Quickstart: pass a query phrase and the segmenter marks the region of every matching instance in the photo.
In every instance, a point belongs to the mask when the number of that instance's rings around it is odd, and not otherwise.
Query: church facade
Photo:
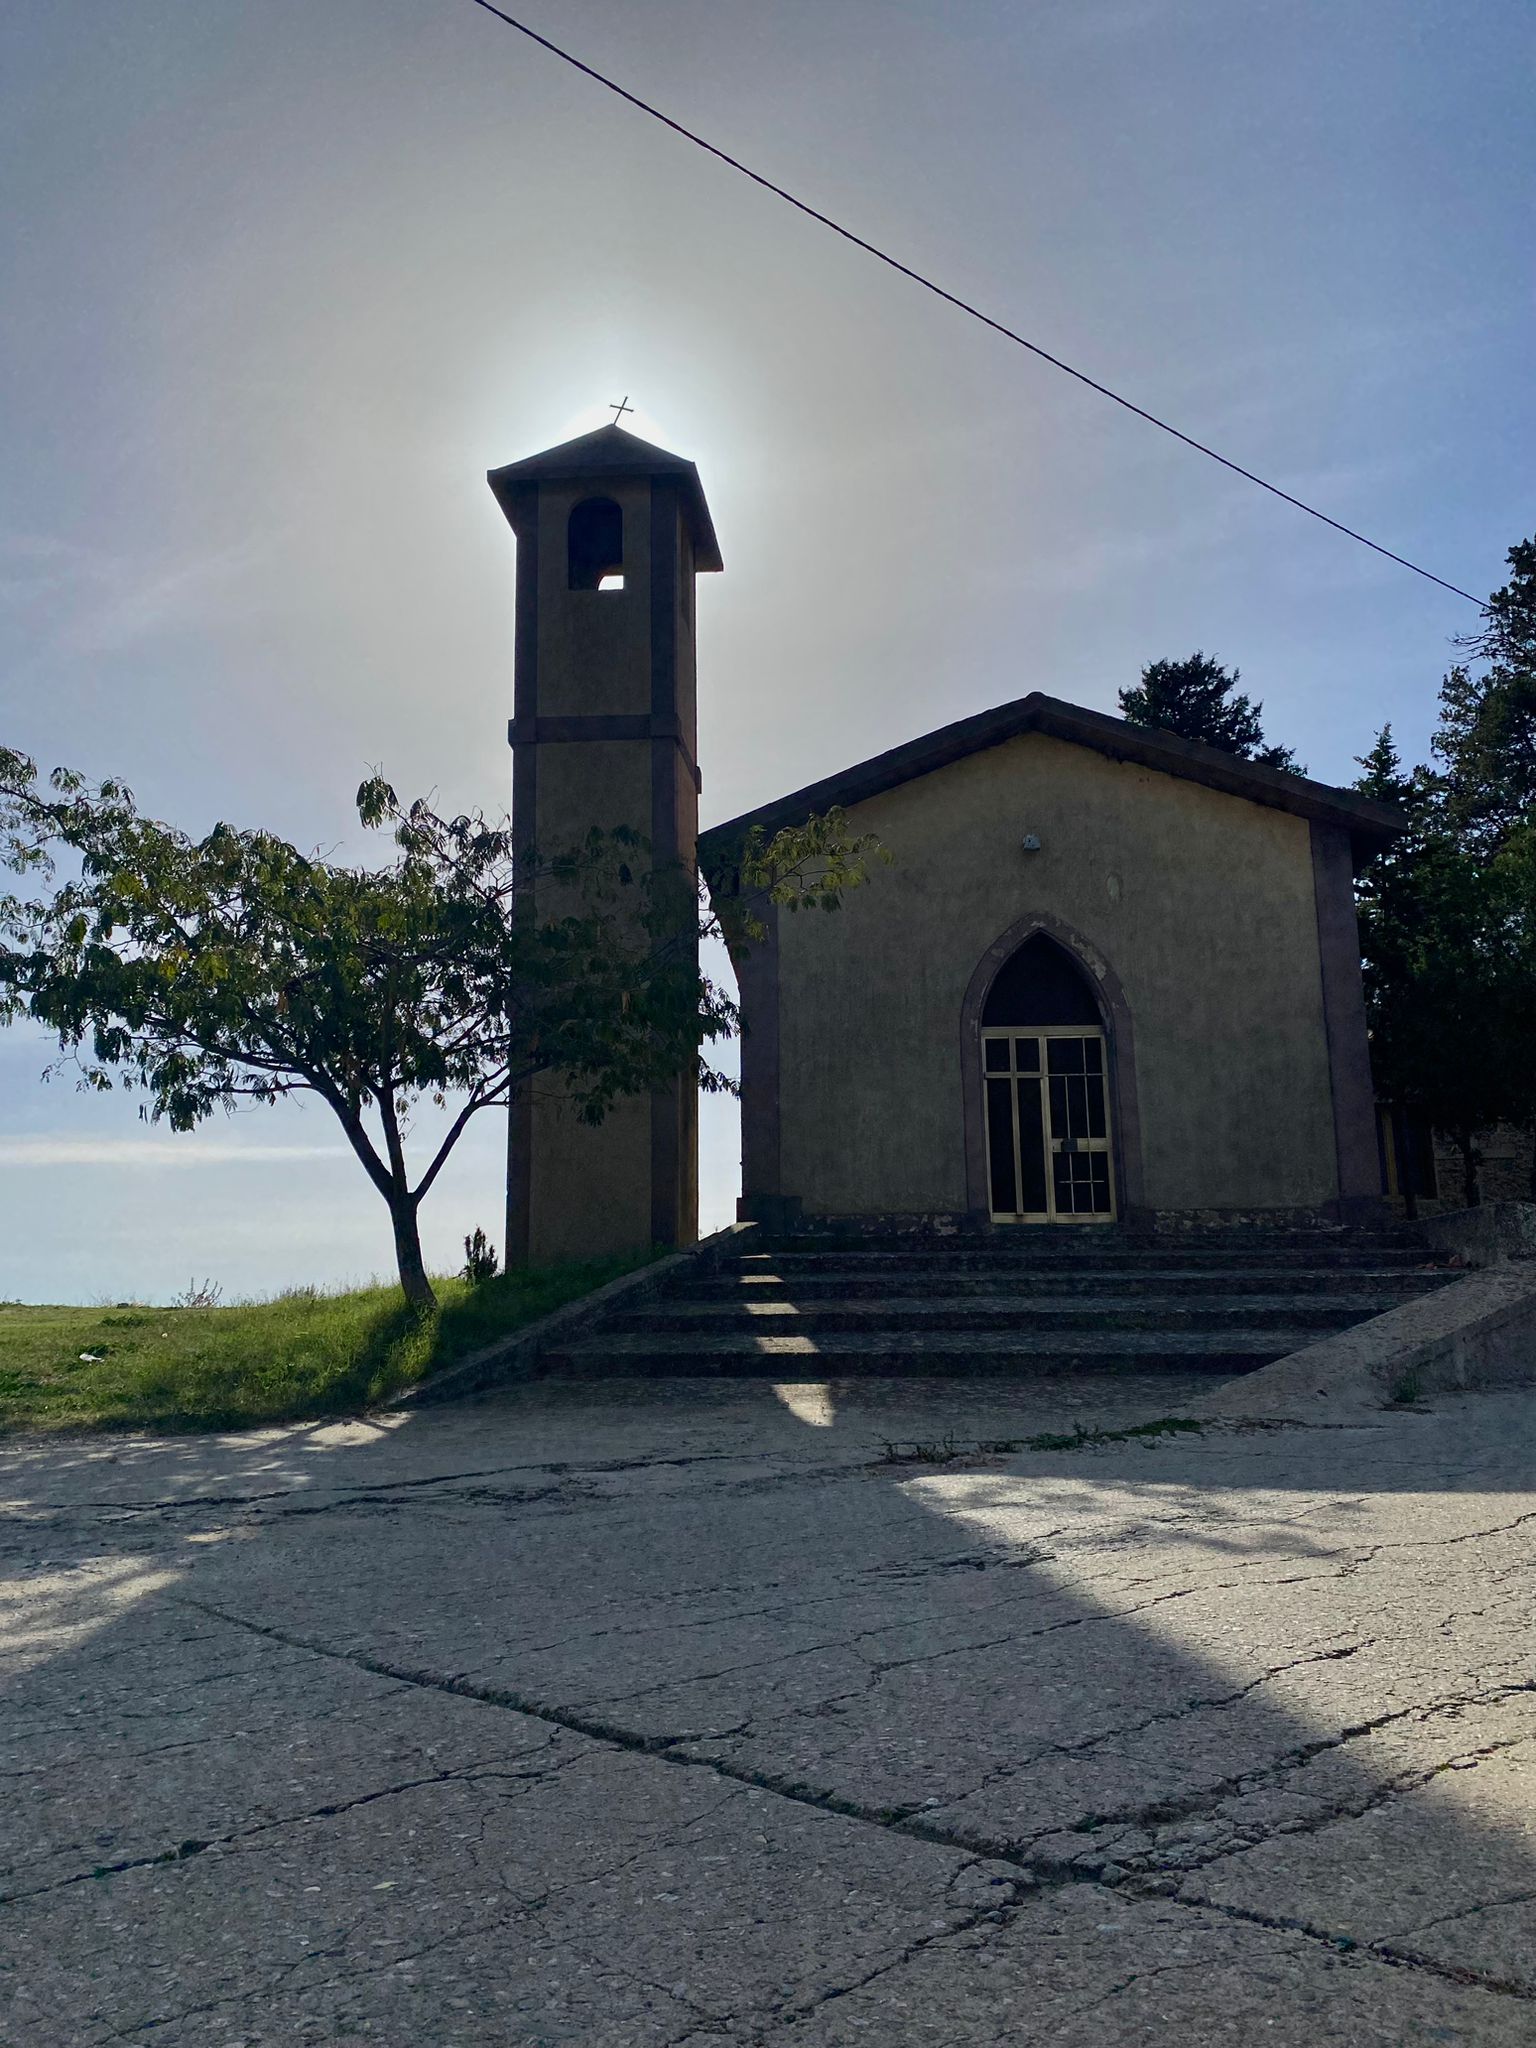
[[[1360,1217],[1377,1204],[1380,1180],[1352,886],[1353,860],[1392,829],[1377,805],[1038,693],[933,733],[705,834],[700,860],[724,878],[731,848],[754,823],[769,830],[837,805],[893,855],[834,917],[782,917],[737,964],[748,1031],[742,1045],[743,1214],[770,1219],[939,1216],[981,1225]]]
[[[1353,896],[1354,864],[1397,830],[1393,813],[1360,797],[1036,693],[876,756],[696,837],[692,576],[721,562],[694,467],[611,427],[491,476],[519,539],[514,814],[546,844],[625,822],[648,832],[658,859],[697,861],[717,893],[734,889],[737,848],[754,825],[769,833],[836,806],[891,853],[835,916],[780,916],[735,960],[742,1002],[742,1215],[778,1227],[919,1223],[986,1230],[1234,1220],[1360,1220],[1377,1210],[1381,1185]],[[535,1097],[513,1112],[509,1156],[509,1262],[692,1241],[696,1211],[693,1103],[679,1090],[625,1107],[595,1131],[580,1131]]]

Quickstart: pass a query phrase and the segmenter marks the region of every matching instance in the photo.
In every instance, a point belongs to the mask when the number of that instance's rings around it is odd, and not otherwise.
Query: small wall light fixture
[[[1039,836],[1033,833],[1026,833],[1021,842],[1021,849],[1027,853],[1034,853],[1041,850],[1041,842]]]

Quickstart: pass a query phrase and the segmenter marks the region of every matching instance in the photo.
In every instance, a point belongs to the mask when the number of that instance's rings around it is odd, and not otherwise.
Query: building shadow
[[[1225,1431],[1000,1455],[941,1447],[944,1421],[995,1417],[994,1440],[1056,1413],[1048,1393],[825,1382],[792,1403],[763,1383],[551,1384],[467,1407],[197,1440],[38,1440],[6,1447],[6,1566],[0,1627],[11,1781],[0,1889],[24,1911],[46,1907],[86,1965],[90,1922],[64,1927],[90,1874],[162,1865],[180,1883],[206,1849],[432,1776],[417,1721],[450,1694],[457,1742],[504,1741],[507,1710],[563,1732],[1011,1866],[1044,1888],[1083,1881],[1360,1952],[1501,1998],[1536,1996],[1536,1850],[1527,1785],[1536,1746],[1536,1675],[1518,1615],[1536,1521],[1529,1419],[1474,1397],[1433,1416],[1384,1417],[1381,1429]],[[142,1969],[207,1975],[192,1917],[160,1927]],[[881,1445],[921,1429],[937,1455],[887,1463]],[[366,1901],[338,1940],[373,1941]]]

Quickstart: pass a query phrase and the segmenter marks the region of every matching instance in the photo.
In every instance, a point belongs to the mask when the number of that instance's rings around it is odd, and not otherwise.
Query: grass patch
[[[960,1440],[948,1435],[934,1442],[884,1442],[881,1462],[892,1464],[949,1462],[963,1457],[1010,1454],[1026,1451],[1065,1451],[1112,1443],[1154,1439],[1172,1434],[1201,1433],[1205,1425],[1190,1418],[1167,1417],[1117,1430],[1089,1428],[1077,1423],[1071,1433],[1044,1433],[1018,1438]]]
[[[649,1253],[506,1274],[473,1289],[461,1279],[435,1280],[440,1305],[435,1313],[418,1317],[394,1285],[340,1293],[299,1290],[265,1302],[206,1308],[73,1308],[0,1303],[0,1429],[150,1427],[161,1429],[231,1428],[357,1412],[649,1261]]]

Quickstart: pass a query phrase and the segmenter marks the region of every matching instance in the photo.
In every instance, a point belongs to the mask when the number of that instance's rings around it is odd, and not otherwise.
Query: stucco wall
[[[544,742],[539,749],[536,839],[541,853],[547,858],[579,851],[593,826],[607,833],[624,826],[648,836],[651,825],[651,755],[649,742],[599,740],[570,743]],[[547,882],[539,894],[546,909],[562,900],[560,891]]]
[[[649,841],[658,864],[692,863],[697,827],[693,723],[692,552],[685,547],[675,486],[647,475],[545,483],[528,522],[535,545],[520,567],[515,812],[544,857],[578,850],[590,829],[630,828]],[[595,1130],[577,1121],[554,1081],[541,1076],[515,1113],[509,1147],[508,1256],[538,1263],[693,1241],[697,1219],[696,1109],[691,1091],[667,1090],[620,1102]],[[589,496],[612,497],[623,511],[623,590],[569,589],[567,526],[572,506]],[[534,910],[543,920],[581,906],[581,893],[546,876],[534,888]],[[627,910],[622,897],[610,906],[622,920]]]
[[[599,1127],[582,1123],[565,1101],[559,1083],[541,1076],[534,1085],[528,1258],[535,1265],[624,1254],[652,1241],[651,1097],[630,1097],[617,1102]]]
[[[1319,1205],[1335,1196],[1338,1180],[1309,830],[1303,819],[1052,738],[1029,733],[860,803],[850,814],[856,829],[876,832],[895,857],[835,915],[781,916],[779,1013],[782,1191],[813,1213],[959,1211],[967,1207],[960,1032],[962,998],[982,953],[1018,919],[1040,912],[1081,932],[1117,975],[1133,1021],[1145,1203],[1155,1210],[1241,1209]],[[1043,850],[1025,855],[1019,841],[1032,831]]]

